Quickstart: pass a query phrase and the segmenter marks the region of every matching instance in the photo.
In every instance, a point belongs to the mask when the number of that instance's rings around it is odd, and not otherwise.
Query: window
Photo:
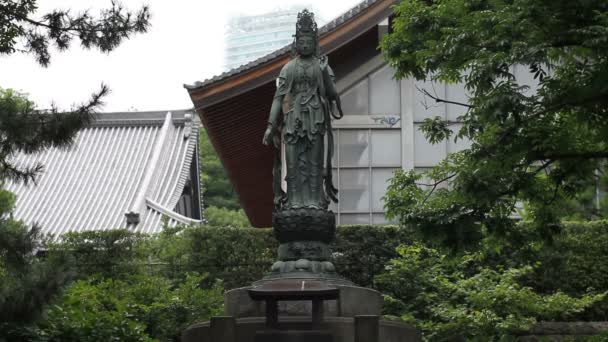
[[[393,79],[394,70],[388,66],[384,66],[363,78],[357,83],[345,91],[341,96],[343,108],[345,115],[399,115],[401,111],[400,108],[400,82]]]
[[[387,222],[384,216],[384,204],[382,199],[388,186],[388,181],[396,170],[401,167],[401,138],[400,129],[368,129],[335,129],[334,137],[337,148],[333,161],[333,179],[339,190],[338,195],[339,203],[330,205],[330,209],[336,213],[338,224],[382,224]]]
[[[368,96],[369,92],[368,85],[368,80],[364,79],[343,94],[341,96],[343,111],[345,115],[365,115],[369,114],[369,100]]]
[[[346,118],[352,119],[346,128],[335,129],[334,140],[337,147],[332,163],[334,167],[334,182],[337,186],[339,203],[330,205],[330,209],[337,213],[337,224],[384,224],[388,222],[384,214],[384,196],[390,179],[395,171],[402,167],[402,146],[400,126],[393,125],[379,128],[376,120],[389,116],[400,121],[401,111],[401,82],[393,79],[394,69],[387,65],[383,65],[370,72],[366,71],[358,76],[356,70],[352,76],[359,80],[341,93],[342,107]]]
[[[378,114],[382,115],[391,114],[400,114],[400,89],[399,82],[393,78],[394,73],[394,69],[386,66],[369,75],[370,93],[370,114]]]

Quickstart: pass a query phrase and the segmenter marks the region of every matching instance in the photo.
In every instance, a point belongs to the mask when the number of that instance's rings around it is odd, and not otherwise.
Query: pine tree
[[[127,11],[116,2],[96,16],[86,12],[75,15],[70,10],[57,10],[41,15],[37,14],[36,0],[1,0],[0,5],[0,55],[19,53],[32,55],[45,68],[51,61],[50,47],[54,45],[60,51],[68,49],[74,40],[79,40],[82,47],[86,49],[96,48],[103,52],[110,52],[134,34],[146,32],[150,16],[149,9],[145,6],[136,12]],[[36,256],[37,252],[44,249],[47,237],[42,236],[38,227],[28,227],[23,222],[13,219],[11,214],[15,203],[14,195],[0,188],[0,340],[28,340],[28,325],[40,318],[46,305],[58,294],[69,279],[69,271],[65,260],[52,258],[41,259]],[[0,186],[7,181],[18,182],[34,182],[44,167],[40,164],[25,168],[14,164],[11,160],[16,153],[36,153],[48,148],[69,146],[79,129],[90,123],[92,117],[102,104],[102,99],[110,90],[103,84],[100,89],[81,105],[64,112],[56,108],[41,111],[22,93],[0,88]]]

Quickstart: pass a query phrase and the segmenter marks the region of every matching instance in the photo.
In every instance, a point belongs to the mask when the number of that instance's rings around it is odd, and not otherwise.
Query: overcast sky
[[[109,86],[113,92],[105,99],[106,104],[102,111],[159,110],[191,108],[192,104],[183,85],[206,79],[222,72],[224,52],[224,27],[229,17],[240,14],[258,14],[296,4],[310,4],[327,22],[357,4],[361,0],[226,0],[222,1],[200,0],[122,0],[124,6],[134,10],[147,3],[152,11],[151,28],[148,33],[134,36],[108,55],[94,50],[82,50],[77,42],[66,52],[52,53],[51,64],[48,68],[39,67],[32,55],[16,54],[9,56],[0,56],[0,87],[16,89],[29,94],[29,98],[37,103],[39,108],[48,108],[52,102],[67,110],[72,104],[85,102],[92,92],[98,90],[102,82]],[[39,14],[55,8],[68,9],[78,12],[89,8],[94,15],[97,9],[109,6],[111,0],[38,0]]]

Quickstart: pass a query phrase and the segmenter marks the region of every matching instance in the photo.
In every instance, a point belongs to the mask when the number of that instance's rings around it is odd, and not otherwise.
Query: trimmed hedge
[[[176,279],[189,272],[207,273],[211,279],[223,279],[226,289],[245,286],[267,274],[276,257],[277,242],[273,237],[271,229],[248,229],[201,226],[171,229],[154,236],[139,235],[126,231],[93,232],[70,234],[63,245],[59,245],[59,250],[69,250],[73,255],[81,275],[87,276],[93,273],[100,273],[115,277],[132,272],[136,268],[144,268],[149,272]],[[559,290],[574,295],[584,293],[590,288],[600,290],[608,288],[608,221],[570,222],[549,242],[533,240],[526,224],[519,225],[519,230],[504,240],[498,241],[485,240],[477,251],[480,264],[489,267],[518,267],[528,265],[534,266],[534,272],[525,279],[525,283],[541,293],[551,293]],[[399,257],[396,248],[400,245],[409,245],[414,242],[409,229],[396,226],[381,226],[359,225],[338,227],[336,239],[333,244],[333,260],[340,274],[361,286],[374,287],[374,278],[383,272],[390,260]]]

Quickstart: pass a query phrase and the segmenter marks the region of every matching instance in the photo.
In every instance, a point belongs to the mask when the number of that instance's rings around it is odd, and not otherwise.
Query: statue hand
[[[267,146],[271,144],[272,140],[272,127],[270,126],[269,125],[265,132],[262,143]]]
[[[328,63],[328,59],[327,55],[322,55],[324,56],[319,57],[320,62],[320,66],[321,70],[323,70],[327,67]]]

